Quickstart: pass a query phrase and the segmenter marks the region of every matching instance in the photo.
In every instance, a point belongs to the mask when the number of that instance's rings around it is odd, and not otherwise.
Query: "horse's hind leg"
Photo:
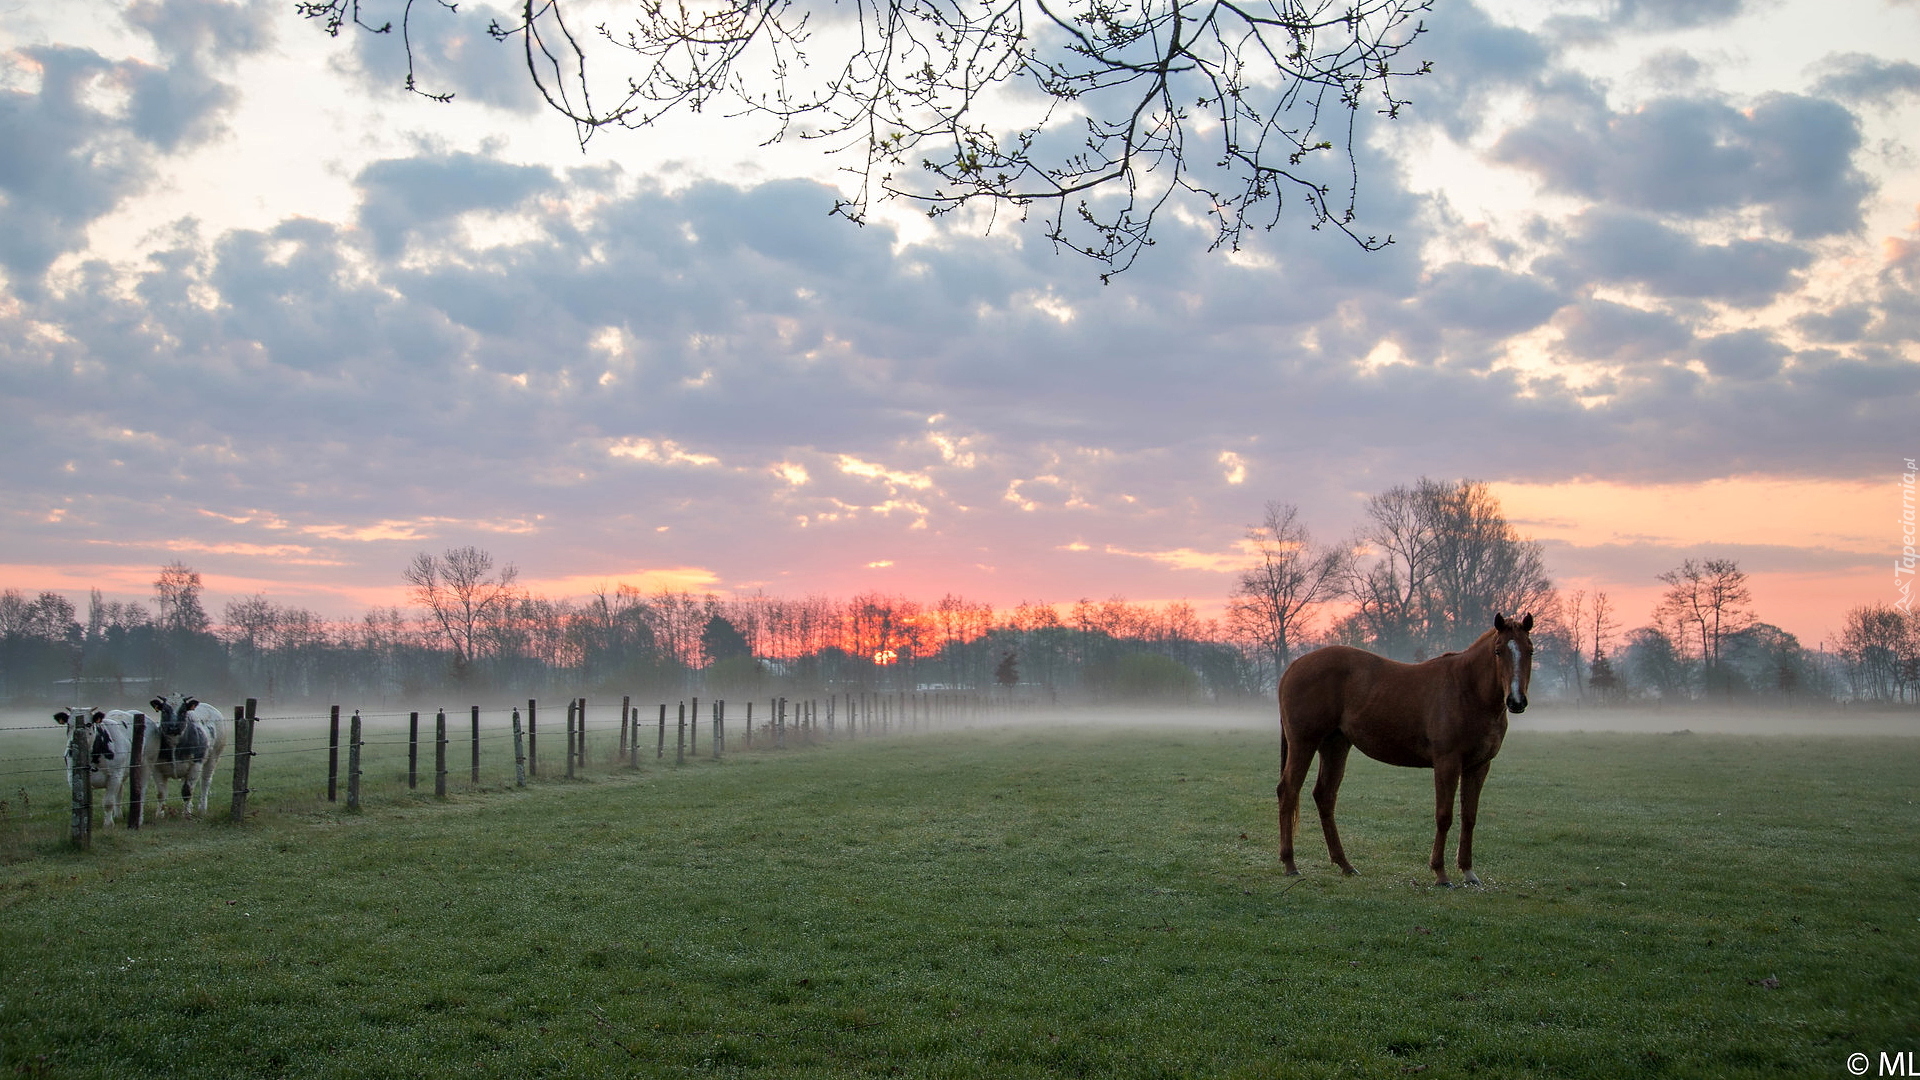
[[[1478,885],[1481,881],[1473,871],[1472,849],[1479,797],[1490,766],[1489,760],[1463,772],[1460,796],[1461,833],[1458,850],[1458,865],[1466,884]]]
[[[1358,873],[1346,858],[1336,827],[1334,813],[1339,787],[1343,778],[1348,755],[1352,744],[1344,736],[1334,735],[1324,742],[1320,749],[1320,766],[1313,793],[1318,810],[1331,860],[1349,876]]]
[[[1461,767],[1457,761],[1442,758],[1434,763],[1436,801],[1435,832],[1430,867],[1436,876],[1436,885],[1452,886],[1445,869],[1444,856],[1446,838],[1452,823],[1454,797],[1461,778]]]
[[[1291,735],[1283,734],[1284,745],[1282,775],[1277,791],[1279,824],[1281,844],[1281,858],[1287,875],[1298,875],[1298,870],[1295,862],[1294,843],[1298,821],[1300,797],[1313,754],[1313,747],[1293,743]]]

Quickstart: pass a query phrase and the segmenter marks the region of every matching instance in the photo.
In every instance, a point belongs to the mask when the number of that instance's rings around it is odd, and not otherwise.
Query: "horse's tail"
[[[1286,718],[1285,699],[1279,686],[1280,680],[1276,679],[1276,695],[1278,710],[1280,718],[1280,750],[1281,782],[1284,784],[1288,754],[1288,742],[1286,730]]]

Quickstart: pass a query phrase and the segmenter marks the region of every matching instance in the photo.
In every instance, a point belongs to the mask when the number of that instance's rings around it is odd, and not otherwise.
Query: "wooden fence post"
[[[754,702],[749,698],[746,711],[743,734],[743,745],[745,749],[751,750],[753,731],[753,714]]]
[[[129,774],[130,800],[127,816],[127,828],[137,830],[142,826],[146,781],[143,757],[147,718],[143,711],[134,711],[134,717]]]
[[[567,742],[566,747],[566,778],[571,779],[575,778],[576,746],[576,725],[577,699],[570,698],[568,702],[566,721]]]
[[[679,704],[677,732],[676,766],[683,765],[685,760],[687,707],[686,702],[682,700]]]
[[[362,719],[357,709],[350,719],[347,811],[357,813],[360,809],[361,749],[363,743],[362,732]]]
[[[699,703],[698,696],[691,699],[690,717],[689,744],[689,752],[697,757],[698,749]]]
[[[712,721],[713,725],[712,740],[712,750],[714,760],[719,761],[722,756],[724,737],[724,701],[716,699],[712,706]]]
[[[77,711],[70,716],[67,754],[69,763],[70,803],[70,841],[75,848],[84,851],[90,848],[92,811],[90,774],[91,770],[91,745],[82,730],[88,725],[81,713]]]
[[[587,749],[587,731],[586,724],[587,700],[584,696],[577,699],[578,706],[576,719],[577,733],[577,741],[576,750],[581,770],[584,774],[588,764]]]
[[[527,772],[530,777],[537,777],[537,728],[536,703],[534,699],[529,699],[527,706]]]
[[[330,707],[329,728],[327,800],[331,803],[337,801],[338,756],[340,729],[340,706],[334,705]]]
[[[408,782],[409,790],[417,789],[418,740],[419,714],[416,710],[410,714],[409,740],[408,747]]]
[[[437,711],[435,725],[435,798],[445,799],[447,795],[447,750],[448,740],[446,715],[444,708]]]
[[[630,708],[625,702],[630,699],[623,697],[623,739],[628,757],[629,767],[635,769],[639,768],[639,715],[637,707]],[[630,738],[627,733],[627,727],[631,723]]]
[[[471,707],[471,783],[478,786],[480,780],[480,707],[475,705]]]
[[[516,786],[525,787],[527,779],[527,759],[524,752],[520,712],[517,708],[512,711],[512,730],[516,780]]]
[[[249,785],[254,729],[257,717],[257,699],[247,698],[244,707],[235,707],[235,756],[233,768],[233,796],[229,820],[236,824],[244,823],[250,789]],[[203,777],[203,784],[210,781]]]
[[[663,702],[659,707],[659,713],[657,731],[658,738],[656,760],[664,760],[664,737],[667,706]]]

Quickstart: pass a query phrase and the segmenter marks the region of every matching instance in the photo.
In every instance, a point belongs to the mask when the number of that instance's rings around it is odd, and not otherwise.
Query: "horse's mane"
[[[1494,629],[1489,629],[1482,634],[1470,645],[1464,649],[1452,651],[1441,654],[1436,659],[1454,656],[1474,650],[1484,643],[1498,635],[1498,631]]]

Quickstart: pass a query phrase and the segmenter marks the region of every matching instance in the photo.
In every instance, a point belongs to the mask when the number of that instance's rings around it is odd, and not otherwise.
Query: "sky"
[[[1920,449],[1920,2],[1898,0],[1564,4],[1437,2],[1413,53],[1434,63],[1400,120],[1367,127],[1361,223],[1396,242],[1375,253],[1291,214],[1232,253],[1211,252],[1197,214],[1163,217],[1156,244],[1113,282],[1016,221],[961,215],[934,223],[892,206],[861,228],[829,215],[847,164],[806,145],[763,146],[765,126],[709,113],[579,143],[533,96],[512,50],[485,40],[486,7],[428,8],[422,76],[457,95],[449,105],[405,93],[392,38],[324,35],[286,2],[0,3],[0,419],[8,432],[0,494],[0,587],[146,599],[159,566],[178,559],[202,573],[210,608],[256,592],[338,618],[405,599],[400,572],[416,552],[479,545],[550,597],[621,584],[745,595],[955,594],[996,605],[1116,597],[1219,611],[1266,501],[1294,502],[1319,540],[1350,537],[1371,494],[1424,477],[1486,480],[1565,589],[1607,590],[1626,627],[1646,623],[1662,573],[1690,557],[1733,557],[1750,575],[1757,614],[1815,645],[1832,640],[1850,606],[1894,602],[1902,475]]]

